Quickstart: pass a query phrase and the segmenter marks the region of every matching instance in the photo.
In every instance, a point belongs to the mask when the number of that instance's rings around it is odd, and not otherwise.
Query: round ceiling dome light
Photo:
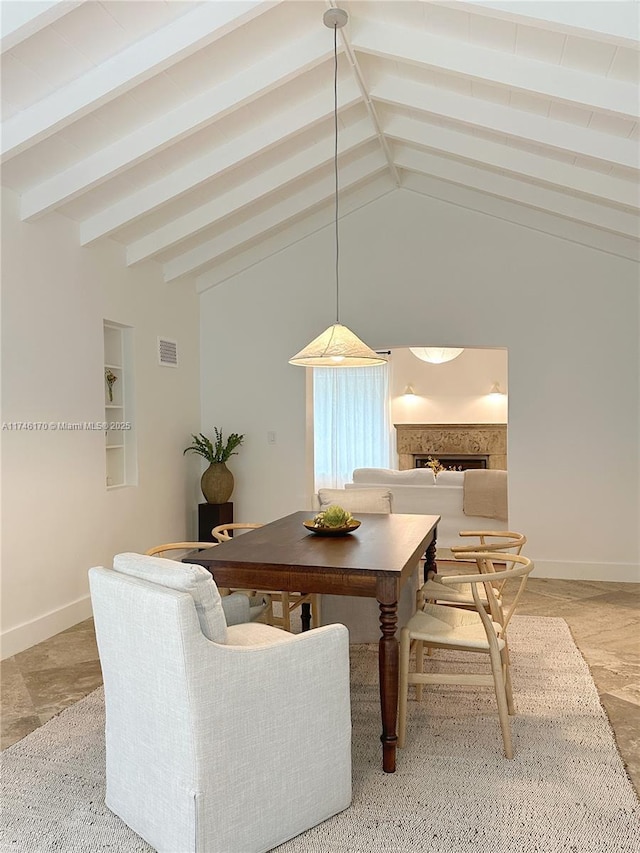
[[[465,350],[461,348],[425,347],[411,347],[410,350],[416,357],[426,362],[437,364],[445,363],[454,359],[460,355]]]

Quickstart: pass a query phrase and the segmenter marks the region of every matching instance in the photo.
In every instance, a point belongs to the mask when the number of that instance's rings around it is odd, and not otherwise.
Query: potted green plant
[[[228,501],[233,491],[234,485],[234,476],[225,464],[232,455],[237,455],[236,448],[242,445],[245,436],[234,433],[230,434],[225,443],[221,430],[214,426],[215,444],[204,433],[192,434],[193,443],[183,451],[183,455],[190,451],[201,456],[209,462],[209,466],[204,472],[201,479],[201,489],[207,502],[213,504],[222,504]]]

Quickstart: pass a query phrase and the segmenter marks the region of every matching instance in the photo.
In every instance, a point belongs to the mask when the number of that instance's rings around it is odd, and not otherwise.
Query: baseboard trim
[[[88,618],[92,615],[90,595],[84,597],[35,619],[4,631],[0,636],[0,659],[4,660],[78,623]]]
[[[558,579],[630,583],[640,583],[640,564],[626,563],[596,563],[540,560],[533,557],[535,565],[534,573],[530,577]],[[449,549],[442,548],[437,550],[437,559],[455,562],[455,558]],[[525,547],[524,553],[528,556],[532,556]]]
[[[90,596],[88,595],[63,607],[28,622],[2,632],[0,636],[0,659],[8,658],[92,616]],[[535,570],[532,577],[577,580],[640,583],[640,564],[624,563],[596,563],[535,560]],[[439,549],[438,554],[440,559],[451,559],[450,553],[445,549]]]
[[[534,556],[535,569],[531,577],[594,581],[617,582],[640,583],[640,564],[626,563],[597,563],[536,560]]]

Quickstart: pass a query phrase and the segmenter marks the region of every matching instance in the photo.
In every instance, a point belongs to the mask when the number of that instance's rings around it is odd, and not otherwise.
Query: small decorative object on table
[[[317,514],[313,520],[304,521],[303,524],[310,532],[325,536],[338,535],[345,535],[351,533],[359,527],[361,523],[359,520],[354,519],[351,513],[336,504],[330,506],[324,511]]]
[[[118,379],[118,378],[109,368],[105,368],[105,378],[108,388],[109,402],[113,402],[113,386]]]

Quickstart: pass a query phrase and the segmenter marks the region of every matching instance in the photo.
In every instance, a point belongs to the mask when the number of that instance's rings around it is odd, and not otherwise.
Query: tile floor
[[[613,728],[618,746],[636,791],[640,793],[640,584],[633,584],[537,579],[531,578],[518,612],[525,615],[558,616],[566,619],[576,642],[589,666],[603,704]],[[1,745],[3,749],[25,736],[64,709],[101,685],[101,675],[92,620],[88,620],[2,662],[0,666],[1,714]]]

